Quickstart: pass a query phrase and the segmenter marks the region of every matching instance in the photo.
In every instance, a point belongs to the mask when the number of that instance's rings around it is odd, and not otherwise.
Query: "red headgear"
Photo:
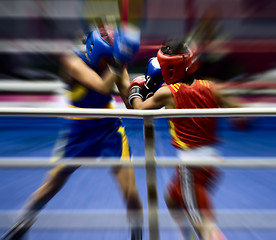
[[[170,84],[182,81],[186,78],[185,77],[190,75],[195,72],[198,68],[198,66],[197,55],[192,52],[188,47],[188,52],[186,53],[174,55],[170,55],[164,54],[160,48],[157,54],[157,58],[161,68],[162,77],[167,84]]]

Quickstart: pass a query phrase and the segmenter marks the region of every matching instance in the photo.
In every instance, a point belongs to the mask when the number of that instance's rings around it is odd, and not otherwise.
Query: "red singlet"
[[[170,128],[172,139],[172,143],[175,147],[179,148],[186,149],[197,147],[210,144],[216,142],[216,137],[217,117],[184,117],[182,118],[170,118]],[[190,86],[188,86],[183,83],[177,83],[168,85],[173,95],[176,109],[182,109],[219,108],[218,104],[211,90],[212,86],[210,81],[204,80],[196,80],[195,83]]]

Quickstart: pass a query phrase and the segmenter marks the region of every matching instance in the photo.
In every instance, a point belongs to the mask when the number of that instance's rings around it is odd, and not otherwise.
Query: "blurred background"
[[[70,49],[77,39],[86,29],[88,24],[94,24],[97,20],[122,22],[134,24],[141,29],[141,47],[133,62],[129,66],[131,80],[138,74],[144,73],[147,60],[151,57],[156,56],[157,50],[164,41],[174,38],[191,38],[201,42],[201,59],[204,63],[198,71],[198,77],[212,78],[222,83],[228,83],[222,88],[228,88],[227,94],[234,92],[239,95],[250,94],[266,95],[265,100],[272,100],[274,93],[274,85],[276,64],[275,59],[276,50],[275,15],[276,3],[272,0],[257,1],[253,0],[152,0],[69,0],[2,0],[0,4],[0,65],[1,91],[7,91],[6,84],[12,87],[14,92],[18,85],[21,91],[26,91],[32,87],[27,85],[31,82],[33,87],[46,82],[48,87],[42,85],[45,92],[52,92],[52,88],[57,89],[58,69],[55,60],[55,56]],[[264,97],[257,99],[264,102]]]
[[[144,72],[144,66],[148,58],[155,56],[157,50],[161,43],[169,39],[185,37],[192,35],[208,43],[209,47],[204,49],[204,53],[208,55],[208,62],[215,62],[210,69],[201,70],[201,74],[217,78],[225,81],[240,78],[247,81],[252,75],[271,71],[276,68],[275,57],[276,48],[275,43],[275,13],[276,3],[272,0],[257,1],[253,0],[210,0],[206,1],[202,0],[109,0],[72,0],[68,1],[62,0],[2,0],[0,14],[1,27],[0,36],[1,70],[1,79],[14,78],[37,80],[46,80],[55,79],[54,73],[55,69],[51,69],[50,56],[68,50],[76,39],[85,29],[87,25],[93,23],[98,19],[112,19],[116,21],[126,22],[136,25],[141,29],[142,39],[140,50],[130,69],[131,72]]]
[[[235,98],[248,107],[276,107],[276,1],[270,0],[108,0],[0,0],[0,107],[65,107],[65,100],[62,94],[63,83],[60,79],[55,57],[71,48],[89,24],[93,24],[99,20],[131,23],[141,29],[141,44],[138,54],[128,67],[131,80],[145,72],[148,59],[155,56],[159,47],[164,41],[175,38],[193,39],[202,45],[200,55],[203,65],[197,72],[197,77],[213,79],[219,84],[224,94]],[[112,239],[127,239],[129,235],[124,216],[124,204],[108,169],[81,169],[72,176],[66,186],[47,206],[29,234],[28,239]],[[215,207],[218,213],[219,224],[229,240],[274,240],[276,233],[276,190],[275,185],[276,169],[227,168],[221,170],[224,176],[214,196]],[[253,159],[264,160],[276,158],[275,117],[258,117],[246,119],[219,118],[219,134],[222,142],[215,146],[222,158]],[[60,125],[60,118],[0,117],[0,155],[1,159],[50,157]],[[9,169],[1,168],[0,176],[0,235],[11,226],[27,198],[40,184],[47,169]],[[162,196],[173,171],[173,168],[157,168],[158,207],[160,212],[160,239],[181,239],[176,227],[170,218]],[[158,160],[176,158],[176,152],[170,144],[170,137],[166,119],[157,119],[155,123],[155,139],[156,155]],[[144,160],[143,131],[143,124],[142,120],[124,119],[129,140],[133,150],[134,159]],[[137,185],[142,198],[146,220],[148,207],[145,168],[136,168]],[[118,96],[113,96],[116,108],[124,108],[122,101]],[[147,228],[145,229],[145,239],[149,239]]]

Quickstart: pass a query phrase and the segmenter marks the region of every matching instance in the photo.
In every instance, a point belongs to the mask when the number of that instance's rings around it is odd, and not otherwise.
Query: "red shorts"
[[[195,198],[195,203],[200,211],[212,211],[212,205],[210,197],[209,192],[215,188],[213,187],[217,184],[221,174],[220,174],[218,170],[214,168],[196,168],[188,168],[191,176],[192,182],[191,181],[192,190],[194,194]],[[168,185],[168,191],[173,200],[181,204],[183,208],[187,209],[184,202],[183,197],[184,197],[182,187],[181,181],[182,178],[178,167],[176,167],[175,173],[172,179]]]

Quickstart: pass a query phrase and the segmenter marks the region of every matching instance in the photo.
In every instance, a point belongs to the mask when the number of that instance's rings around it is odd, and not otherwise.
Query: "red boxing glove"
[[[131,82],[129,89],[129,95],[128,100],[131,106],[132,106],[132,100],[137,97],[141,98],[144,102],[144,100],[145,84],[146,80],[144,75],[137,77]]]

